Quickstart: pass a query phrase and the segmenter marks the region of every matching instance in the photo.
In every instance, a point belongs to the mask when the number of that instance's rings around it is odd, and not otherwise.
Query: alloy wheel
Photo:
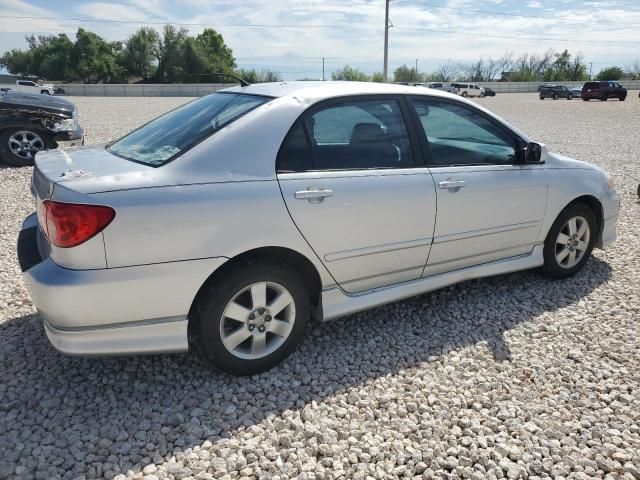
[[[557,263],[561,268],[570,269],[576,266],[581,260],[589,248],[590,230],[587,220],[581,216],[577,216],[569,219],[562,228],[556,239],[555,250],[555,255]]]
[[[22,130],[13,133],[9,138],[8,143],[11,152],[15,155],[23,159],[30,160],[34,157],[37,152],[45,149],[45,145],[43,140],[37,133],[30,131]]]
[[[220,337],[224,346],[233,355],[244,360],[255,360],[271,354],[283,345],[291,333],[296,316],[295,309],[295,303],[292,296],[286,288],[274,282],[258,282],[245,287],[234,295],[224,308],[220,324]]]

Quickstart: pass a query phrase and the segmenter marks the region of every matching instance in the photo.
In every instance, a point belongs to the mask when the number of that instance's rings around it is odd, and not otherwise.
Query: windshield
[[[267,97],[239,94],[216,93],[201,98],[178,108],[156,119],[109,145],[107,151],[126,159],[152,166],[160,166],[172,160],[196,145],[214,133],[253,109],[269,101]]]

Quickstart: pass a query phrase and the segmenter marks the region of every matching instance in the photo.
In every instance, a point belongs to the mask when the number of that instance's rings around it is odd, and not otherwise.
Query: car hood
[[[9,91],[5,95],[0,97],[0,108],[10,108],[12,107],[32,111],[47,111],[45,112],[71,117],[76,107],[73,103],[65,99],[58,97],[39,94],[32,94]]]

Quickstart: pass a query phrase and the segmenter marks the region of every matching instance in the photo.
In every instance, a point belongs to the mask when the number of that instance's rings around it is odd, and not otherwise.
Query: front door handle
[[[440,189],[447,189],[450,191],[455,192],[466,185],[466,182],[462,180],[449,179],[441,182],[440,181],[438,185]]]
[[[295,192],[294,197],[298,199],[304,200],[305,199],[313,203],[318,203],[323,202],[324,198],[333,196],[333,191],[329,189],[325,189],[310,187],[306,190],[304,190]]]

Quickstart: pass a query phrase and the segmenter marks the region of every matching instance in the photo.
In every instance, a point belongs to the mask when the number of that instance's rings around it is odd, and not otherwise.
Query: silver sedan
[[[197,348],[218,369],[237,374],[258,373],[279,363],[301,342],[309,322],[330,320],[469,279],[540,267],[551,277],[569,277],[584,267],[594,247],[603,248],[615,240],[619,200],[606,173],[593,165],[554,154],[484,108],[452,94],[418,87],[352,82],[294,82],[238,87],[208,95],[170,112],[106,146],[38,153],[31,183],[37,211],[25,220],[17,246],[27,288],[40,312],[51,343],[61,352],[79,355],[181,352]]]

